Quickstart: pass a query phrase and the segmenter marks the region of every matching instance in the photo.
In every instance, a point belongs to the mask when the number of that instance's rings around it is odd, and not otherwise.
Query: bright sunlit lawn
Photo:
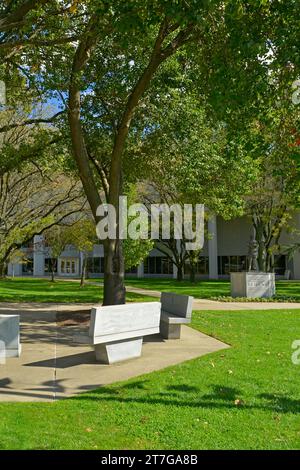
[[[54,403],[0,403],[0,449],[300,449],[300,366],[293,365],[291,360],[292,342],[300,337],[300,311],[211,311],[193,313],[193,326],[232,345],[231,349],[222,351],[125,382],[106,387],[69,399]]]
[[[0,281],[0,302],[45,302],[68,303],[97,303],[102,302],[103,290],[102,286],[87,284],[81,289],[79,281],[64,281],[56,280],[54,283],[46,279],[18,278],[8,278]],[[137,301],[141,302],[146,301],[157,300],[150,297],[132,293],[128,293],[127,298],[128,302]]]
[[[92,285],[96,282],[103,283],[103,279],[90,279],[83,288],[80,288],[79,281],[73,281],[57,280],[53,283],[46,279],[22,278],[8,278],[0,281],[0,301],[15,302],[57,302],[66,303],[70,302],[75,303],[98,303],[102,301],[103,289],[100,285]],[[229,281],[210,281],[206,280],[200,281],[194,284],[187,281],[178,282],[172,279],[145,279],[130,278],[125,281],[127,286],[137,287],[148,290],[167,291],[191,295],[197,298],[215,298],[230,295],[230,285]],[[290,281],[276,281],[277,296],[291,297],[300,302],[300,282]],[[138,294],[127,292],[127,301],[145,301],[158,300],[145,295]]]

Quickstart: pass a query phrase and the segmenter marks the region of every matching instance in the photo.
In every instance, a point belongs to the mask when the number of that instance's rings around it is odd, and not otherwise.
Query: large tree
[[[61,12],[56,10],[57,19],[50,15],[48,23],[38,31],[36,39],[31,37],[20,54],[14,47],[14,64],[26,66],[25,70],[35,87],[52,91],[59,94],[64,106],[68,106],[68,113],[72,145],[77,167],[94,216],[97,222],[97,208],[103,200],[102,195],[106,193],[108,201],[118,209],[118,198],[122,191],[122,180],[126,153],[143,126],[142,135],[148,132],[150,122],[147,118],[149,102],[158,107],[162,106],[160,92],[164,85],[198,93],[199,99],[205,97],[207,106],[214,120],[225,123],[232,148],[240,145],[240,133],[248,120],[260,111],[260,96],[266,92],[271,105],[275,95],[268,87],[271,69],[276,80],[281,71],[282,88],[295,80],[299,56],[297,52],[299,10],[296,1],[288,0],[288,9],[278,0],[268,2],[263,0],[202,2],[170,1],[141,2],[133,0],[129,2],[117,1],[110,5],[103,1],[74,2]],[[105,243],[105,303],[119,303],[124,301],[125,292],[123,284],[124,265],[121,242],[118,237]],[[88,95],[95,97],[92,109],[87,113],[84,103]],[[105,137],[105,143],[94,138],[95,124]],[[61,30],[62,41],[57,43],[57,25]],[[73,32],[79,42],[69,42]],[[176,82],[173,75],[183,77]],[[272,63],[266,57],[272,53]],[[174,74],[174,68],[181,71]],[[66,91],[69,99],[66,103]]]

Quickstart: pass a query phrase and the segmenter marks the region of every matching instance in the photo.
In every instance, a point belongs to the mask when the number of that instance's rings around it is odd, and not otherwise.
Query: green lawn
[[[49,302],[66,303],[70,302],[75,303],[98,303],[102,301],[103,291],[103,287],[86,284],[84,288],[80,288],[79,281],[59,281],[51,282],[45,279],[19,278],[10,279],[8,278],[0,281],[0,302]],[[132,293],[128,293],[127,298],[128,302],[135,301],[146,301],[157,300],[150,297]]]
[[[103,289],[101,286],[93,285],[92,282],[98,282],[93,278],[81,289],[79,285],[79,281],[64,281],[58,280],[53,283],[46,279],[20,278],[8,278],[4,280],[0,280],[0,301],[14,302],[51,302],[66,303],[70,302],[77,303],[97,303],[102,301]],[[185,281],[180,282],[170,279],[139,279],[134,278],[126,280],[126,285],[150,290],[169,291],[192,295],[196,298],[215,298],[221,296],[228,296],[230,293],[230,283],[227,281],[199,281],[195,284]],[[300,282],[277,281],[277,295],[291,297],[300,301]],[[145,301],[158,300],[148,296],[127,292],[127,301]],[[103,279],[97,280],[102,283]]]
[[[202,281],[198,281],[194,284],[188,281],[183,281],[179,282],[172,279],[149,279],[145,278],[141,279],[133,278],[126,280],[126,285],[146,289],[162,291],[169,291],[176,292],[180,294],[186,294],[194,296],[196,298],[214,298],[224,296],[230,296],[230,282],[225,280],[213,281],[204,280]],[[290,281],[276,281],[276,291],[278,296],[292,297],[300,301],[300,282]]]
[[[232,348],[134,379],[52,404],[30,403],[0,403],[0,448],[5,449],[300,449],[300,367],[291,363],[291,343],[300,337],[300,311],[270,311],[220,311],[198,312],[193,314],[193,326],[231,344]]]

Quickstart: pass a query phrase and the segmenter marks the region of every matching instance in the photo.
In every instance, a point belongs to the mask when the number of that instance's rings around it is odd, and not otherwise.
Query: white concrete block
[[[106,344],[100,344],[95,346],[96,360],[107,364],[111,364],[122,361],[139,357],[141,356],[143,338],[134,338],[136,339],[119,341]]]
[[[5,357],[19,357],[21,352],[20,337],[20,330],[19,326],[20,316],[18,315],[0,315],[0,339],[5,345]]]

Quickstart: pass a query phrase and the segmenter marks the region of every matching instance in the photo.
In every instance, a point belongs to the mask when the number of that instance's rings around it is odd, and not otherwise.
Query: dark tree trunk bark
[[[56,259],[51,259],[51,282],[55,282],[55,273]]]
[[[191,264],[190,267],[190,281],[191,283],[195,283],[196,281],[196,271],[195,266]]]
[[[4,279],[6,276],[6,266],[5,262],[1,262],[0,265],[0,279]]]
[[[83,286],[84,288],[86,276],[86,268],[87,262],[86,257],[84,254],[83,259],[81,273],[81,280],[80,285],[81,289]]]
[[[183,279],[183,266],[181,265],[177,265],[177,281],[182,281]]]
[[[103,305],[124,304],[126,297],[126,290],[124,284],[124,261],[122,243],[120,240],[106,240],[105,245],[105,256],[104,261],[105,265],[104,272],[104,298]]]

